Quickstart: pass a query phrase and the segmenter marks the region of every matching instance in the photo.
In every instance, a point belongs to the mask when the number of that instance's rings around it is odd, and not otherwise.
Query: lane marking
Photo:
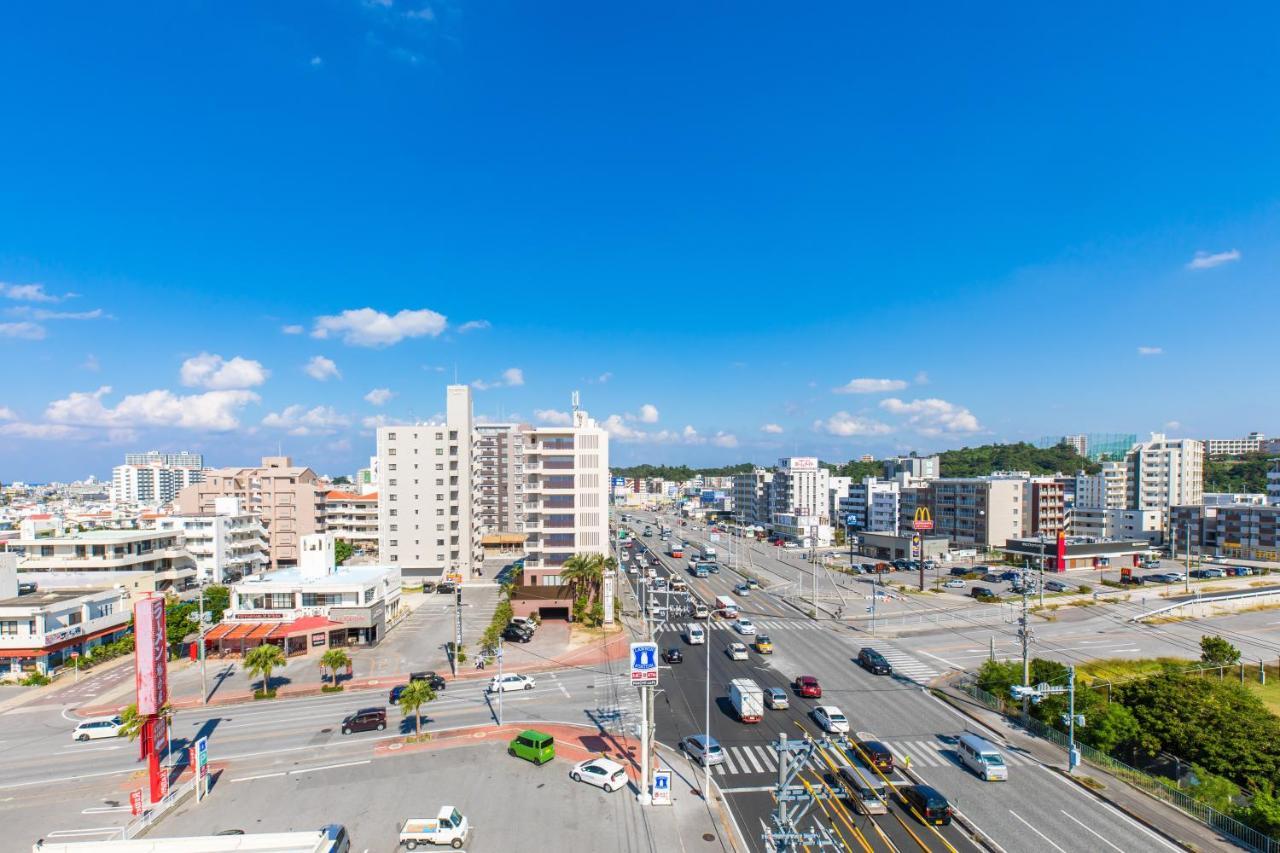
[[[71,837],[104,834],[114,834],[122,832],[122,827],[100,827],[98,828],[93,828],[73,830],[58,830],[49,832],[46,837]]]
[[[307,773],[353,766],[366,765],[371,763],[370,759],[365,760],[341,763],[289,771],[290,775],[298,775]]]
[[[944,658],[926,651],[921,650],[920,653],[939,661],[954,669],[963,671],[964,667],[958,665]]]
[[[229,781],[235,782],[250,781],[267,778],[282,777],[288,774],[284,771],[279,772],[245,777],[234,778]]]
[[[720,788],[721,794],[749,793],[766,792],[774,791],[776,786],[756,786],[754,787]]]
[[[1032,825],[1011,809],[1008,811],[1017,819],[1039,836],[1047,843],[1061,853],[1068,853],[1064,849],[1059,846]]]
[[[1177,851],[1183,849],[1169,842],[1169,841],[1103,800],[1090,797],[1078,789],[1075,783],[1063,778],[1055,771],[1041,765],[1039,766],[1052,777],[1068,787],[1074,790],[1088,801],[1102,806],[1104,810],[1109,811],[1120,819],[1154,840],[1167,849]]]
[[[1120,853],[1124,853],[1124,851],[1101,835],[1066,811],[1060,809],[1061,813],[1087,831],[1094,835],[1105,844]]]

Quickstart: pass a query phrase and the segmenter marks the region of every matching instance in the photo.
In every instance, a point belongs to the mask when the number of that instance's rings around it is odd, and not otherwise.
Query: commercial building
[[[231,587],[230,604],[221,623],[208,633],[206,641],[211,647],[239,653],[266,642],[278,644],[290,655],[321,653],[329,646],[376,645],[402,616],[400,568],[390,565],[335,566],[334,538],[327,534],[312,534],[301,538],[299,565],[244,579]]]
[[[1033,537],[1010,539],[1002,550],[1016,560],[1021,559],[1036,569],[1042,565],[1045,572],[1061,572],[1070,569],[1094,568],[1100,569],[1135,566],[1150,553],[1150,543],[1145,540],[1099,540],[1088,537],[1059,536],[1055,537]]]
[[[186,549],[194,559],[197,571],[196,577],[199,582],[222,584],[236,581],[245,576],[261,573],[269,565],[267,535],[259,516],[243,507],[241,498],[220,497],[215,499],[213,512],[161,517],[156,520],[156,529],[163,531],[175,531],[182,534]]]
[[[1212,458],[1236,456],[1260,452],[1267,438],[1260,432],[1252,432],[1242,438],[1234,439],[1207,439],[1203,442],[1206,455]]]
[[[764,526],[770,524],[770,489],[774,475],[772,471],[762,468],[754,468],[751,472],[733,475],[733,499],[735,516],[742,525],[757,525]]]
[[[924,457],[913,455],[886,458],[883,462],[885,479],[890,480],[897,479],[905,485],[914,485],[924,481],[936,479],[941,476],[940,457],[936,455]]]
[[[361,493],[334,490],[323,493],[324,531],[366,553],[376,553],[378,542],[379,497],[377,492]]]
[[[175,530],[107,530],[103,529],[15,539],[9,543],[9,550],[19,549],[24,556],[17,567],[22,581],[36,582],[40,589],[80,589],[122,586],[129,595],[182,590],[195,580],[196,563],[185,547],[183,533]]]
[[[770,489],[770,511],[775,520],[779,515],[808,516],[818,517],[829,523],[829,471],[819,465],[817,457],[789,457],[780,459],[775,467]]]
[[[841,521],[852,531],[872,531],[896,534],[899,529],[900,497],[900,486],[898,482],[880,480],[875,477],[867,477],[850,485],[847,497],[841,500],[838,508],[837,523]]]
[[[40,590],[20,595],[15,555],[0,554],[0,681],[21,678],[32,673],[48,674],[97,645],[115,640],[128,632],[131,614],[127,591],[112,588],[71,590]]]
[[[180,453],[163,453],[151,451],[147,453],[134,453],[126,454],[125,464],[113,467],[110,497],[113,503],[135,506],[156,507],[167,504],[175,499],[180,490],[203,479],[203,458],[200,454]]]
[[[1172,529],[1179,550],[1189,538],[1192,551],[1202,555],[1270,562],[1280,561],[1280,506],[1235,505],[1227,506],[1212,506],[1192,505],[1175,507],[1172,516]]]
[[[1204,449],[1202,442],[1190,439],[1169,439],[1162,433],[1152,433],[1150,441],[1135,443],[1126,456],[1128,509],[1156,509],[1168,513],[1172,506],[1200,504],[1203,498]]]
[[[1166,515],[1161,510],[1135,510],[1120,508],[1082,507],[1077,505],[1072,512],[1071,536],[1088,539],[1144,540],[1154,546],[1164,541]]]
[[[877,560],[916,559],[941,561],[948,557],[950,543],[946,536],[927,534],[922,534],[918,552],[913,545],[913,534],[907,533],[900,535],[888,532],[866,531],[855,535],[858,541],[856,548],[857,553]]]
[[[294,465],[290,456],[264,457],[259,467],[211,469],[205,472],[205,481],[183,488],[178,497],[179,514],[216,513],[216,500],[220,497],[235,497],[241,499],[241,506],[258,515],[267,533],[272,568],[298,564],[301,537],[319,532],[323,529],[323,494],[316,473],[309,468]]]

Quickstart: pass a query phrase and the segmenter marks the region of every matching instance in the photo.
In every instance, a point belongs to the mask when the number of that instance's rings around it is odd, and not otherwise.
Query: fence
[[[1280,853],[1280,841],[1265,834],[1197,800],[1164,780],[1132,767],[1086,744],[1077,741],[1076,746],[1083,760],[1105,770],[1112,775],[1177,808],[1193,818],[1217,831],[1230,836],[1246,847],[1264,853]],[[955,686],[990,709],[998,712],[1033,735],[1051,741],[1065,749],[1069,746],[1066,734],[1032,717],[1023,715],[1020,710],[1010,712],[1001,698],[979,688],[970,682],[959,682]]]

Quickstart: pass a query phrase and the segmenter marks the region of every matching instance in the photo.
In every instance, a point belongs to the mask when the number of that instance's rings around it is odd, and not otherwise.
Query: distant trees
[[[1200,639],[1201,659],[1205,664],[1222,666],[1238,663],[1242,652],[1220,636],[1206,635]]]
[[[675,466],[641,464],[623,468],[614,468],[611,472],[614,476],[647,479],[662,479],[679,482],[691,479],[698,475],[719,477],[742,473],[748,473],[755,467],[751,462],[736,465],[706,468],[692,468],[683,465]]]
[[[1266,453],[1253,453],[1235,457],[1212,459],[1206,458],[1204,464],[1204,491],[1209,492],[1242,493],[1266,493],[1266,475],[1274,456]]]
[[[337,565],[342,565],[354,555],[354,547],[350,542],[338,538],[335,542],[335,561]]]
[[[1095,474],[1101,466],[1079,455],[1075,449],[1064,442],[1050,448],[1038,448],[1028,443],[1023,442],[1012,444],[994,444],[939,453],[941,477],[967,477],[984,476],[996,471],[1028,471],[1033,474],[1072,473],[1081,470]]]

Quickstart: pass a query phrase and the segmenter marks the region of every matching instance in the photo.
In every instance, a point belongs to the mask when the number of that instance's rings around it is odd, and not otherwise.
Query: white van
[[[119,737],[123,732],[123,726],[122,719],[118,716],[102,717],[88,719],[78,724],[72,735],[73,740],[82,742],[94,739]]]
[[[695,625],[690,625],[686,631],[686,639],[689,644],[705,644],[705,631],[701,626]]]
[[[708,608],[703,603],[698,603],[694,605],[693,612],[694,617],[700,619],[704,619],[708,618],[709,614]]]
[[[1008,770],[1002,756],[995,746],[974,734],[968,733],[960,738],[957,747],[957,751],[964,765],[986,781],[1004,781],[1008,779]]]
[[[890,795],[886,783],[874,773],[860,764],[856,767],[852,766],[844,766],[840,768],[840,779],[850,802],[860,812],[867,815],[886,814]]]

